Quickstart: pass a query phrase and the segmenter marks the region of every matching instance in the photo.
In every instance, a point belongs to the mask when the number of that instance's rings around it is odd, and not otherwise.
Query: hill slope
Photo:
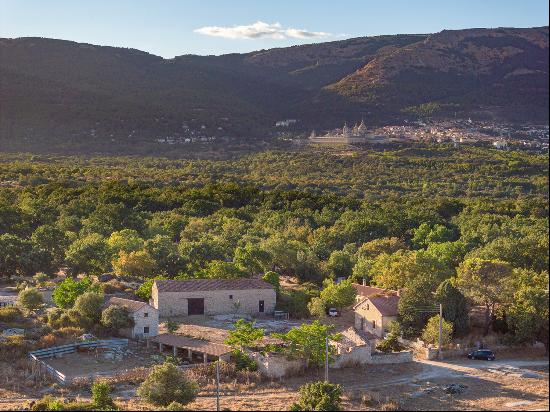
[[[159,137],[181,134],[183,129],[199,130],[210,135],[225,135],[250,139],[266,137],[271,131],[273,123],[280,118],[298,118],[303,129],[331,127],[366,115],[369,123],[389,122],[407,115],[419,105],[436,101],[441,115],[457,111],[464,114],[479,113],[481,107],[485,114],[519,121],[548,119],[548,27],[527,29],[477,29],[443,32],[431,35],[401,35],[370,37],[220,56],[202,56],[186,55],[167,60],[141,51],[38,38],[0,39],[0,148],[44,146],[63,144],[86,147],[105,145],[119,148],[153,141]]]

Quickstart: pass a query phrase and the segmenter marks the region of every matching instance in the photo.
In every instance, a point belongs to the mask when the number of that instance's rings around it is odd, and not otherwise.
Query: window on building
[[[148,326],[147,326],[143,328],[143,333],[145,334],[149,334],[149,330],[150,330]]]
[[[376,322],[374,319],[372,322],[372,328],[375,329],[376,327]]]
[[[144,317],[148,317],[148,312],[144,312]]]
[[[233,299],[233,295],[229,295],[229,299]]]
[[[370,310],[370,307],[368,303],[367,302],[366,309],[369,310]]]

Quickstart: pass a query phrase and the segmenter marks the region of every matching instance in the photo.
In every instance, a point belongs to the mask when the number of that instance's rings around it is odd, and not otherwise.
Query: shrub
[[[138,390],[138,395],[154,405],[161,406],[166,406],[175,401],[184,405],[194,400],[197,393],[197,386],[194,382],[188,381],[177,367],[169,363],[154,366],[150,374],[141,385]]]
[[[0,308],[0,321],[5,322],[12,322],[16,320],[20,315],[21,317],[21,312],[18,308],[11,306],[6,307]]]
[[[113,279],[109,281],[101,284],[101,289],[104,294],[112,294],[116,293],[125,292],[126,291],[126,287],[123,283],[118,280],[114,279]]]
[[[18,304],[24,308],[31,311],[39,308],[44,303],[42,295],[36,288],[27,288],[19,292],[18,297]]]
[[[322,381],[318,381],[301,386],[299,391],[300,395],[298,403],[293,404],[291,408],[292,411],[337,411],[341,410],[341,402],[342,388],[340,385]]]
[[[4,340],[0,341],[0,360],[6,360],[13,361],[20,358],[25,357],[30,350],[32,350],[32,344],[25,340],[23,336],[17,335],[15,336],[9,336]]]
[[[175,402],[175,401],[171,403],[163,410],[170,411],[184,411],[184,405],[178,402]]]
[[[95,407],[105,410],[106,409],[111,410],[116,409],[115,403],[110,395],[111,393],[111,389],[108,383],[104,382],[96,382],[91,386],[92,398],[92,402]]]
[[[101,324],[112,331],[117,331],[121,329],[129,328],[134,326],[134,321],[130,316],[127,308],[115,305],[111,305],[102,312],[101,317]]]
[[[322,299],[318,297],[316,297],[311,300],[307,306],[308,309],[311,315],[315,317],[322,318],[326,317],[326,306]]]
[[[57,340],[56,336],[53,334],[49,334],[40,338],[39,342],[38,342],[37,346],[41,348],[45,348],[49,347],[56,346]]]
[[[439,339],[439,314],[430,318],[422,334],[422,338],[426,343],[431,344],[437,344]],[[445,321],[443,318],[442,333],[442,345],[447,345],[452,341],[453,325],[451,322]]]
[[[40,399],[33,404],[32,403],[31,410],[34,411],[44,411],[59,410],[63,410],[58,408],[60,403],[62,404],[59,400],[55,398],[50,395],[46,395]],[[56,407],[56,409],[52,409],[49,407]]]
[[[401,331],[401,327],[399,323],[394,321],[389,324],[389,332],[384,339],[377,345],[377,349],[381,351],[386,353],[393,352],[398,352],[404,349],[403,345],[399,342],[399,338]]]
[[[398,339],[398,336],[393,334],[389,334],[375,347],[379,350],[385,353],[396,352],[402,351],[404,347],[401,344]]]
[[[58,307],[66,309],[71,308],[74,304],[77,298],[84,293],[89,291],[98,293],[100,288],[98,284],[94,284],[90,278],[86,277],[79,281],[76,281],[68,276],[55,289],[52,296],[54,302]]]
[[[267,271],[262,278],[265,281],[269,283],[274,286],[277,294],[279,294],[280,290],[280,277],[278,273],[271,271]]]
[[[69,326],[67,327],[63,327],[56,331],[56,334],[61,337],[71,337],[75,338],[82,335],[85,331],[84,329],[77,327]]]
[[[65,311],[63,314],[59,315],[52,315],[53,325],[60,327],[78,327],[86,329],[90,329],[100,321],[102,308],[104,303],[103,295],[93,292],[86,292],[78,297],[76,300],[73,308]],[[60,317],[56,320],[54,320],[56,316]]]
[[[236,366],[236,370],[239,371],[245,370],[248,371],[253,371],[251,372],[257,371],[258,367],[257,362],[252,359],[249,355],[240,350],[234,350],[231,354]]]
[[[179,325],[177,322],[170,320],[168,320],[165,325],[169,333],[175,333],[179,327]]]
[[[397,401],[393,400],[388,400],[388,401],[380,405],[380,406],[379,410],[384,411],[399,411],[401,410],[401,406],[400,405]]]
[[[255,325],[255,321],[248,322],[243,319],[238,319],[234,324],[234,329],[228,332],[228,336],[225,340],[225,344],[232,346],[233,348],[242,347],[249,347],[253,345],[264,337],[264,329],[256,328]]]

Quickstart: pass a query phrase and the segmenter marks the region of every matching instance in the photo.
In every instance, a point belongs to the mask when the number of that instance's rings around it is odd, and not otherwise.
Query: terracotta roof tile
[[[398,305],[400,297],[396,295],[388,295],[386,296],[372,296],[368,299],[372,305],[376,307],[380,313],[384,316],[398,316]]]
[[[382,294],[386,295],[387,294],[396,294],[397,292],[395,291],[386,289],[378,288],[370,286],[366,286],[355,283],[352,284],[356,291],[358,296],[365,297],[369,297],[373,295]]]
[[[155,282],[158,292],[189,292],[200,291],[223,290],[237,290],[260,289],[275,289],[272,285],[260,279],[254,279],[195,279],[182,281],[174,280],[156,280]]]

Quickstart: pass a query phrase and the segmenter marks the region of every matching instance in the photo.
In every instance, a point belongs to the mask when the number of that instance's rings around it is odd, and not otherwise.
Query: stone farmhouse
[[[130,316],[134,322],[133,328],[124,329],[119,331],[120,335],[130,338],[146,338],[153,337],[158,335],[159,321],[159,313],[157,309],[144,302],[116,297],[110,297],[106,304],[107,307],[113,305],[124,307],[128,310]]]
[[[388,329],[390,322],[397,320],[398,312],[398,304],[400,299],[399,292],[371,287],[363,285],[353,284],[358,293],[357,302],[353,307],[355,314],[355,329],[366,333],[374,339],[379,339],[383,338]]]
[[[157,309],[162,317],[176,316],[201,315],[244,314],[254,315],[263,314],[273,314],[276,303],[276,294],[275,289],[271,284],[259,279],[194,279],[185,281],[171,280],[157,280],[153,283],[151,305]]]

